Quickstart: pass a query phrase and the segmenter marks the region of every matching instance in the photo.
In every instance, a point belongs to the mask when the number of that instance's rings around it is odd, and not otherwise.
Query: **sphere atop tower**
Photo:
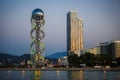
[[[44,13],[41,9],[37,8],[38,9],[34,9],[32,13],[32,19],[37,20],[43,20],[44,18]]]

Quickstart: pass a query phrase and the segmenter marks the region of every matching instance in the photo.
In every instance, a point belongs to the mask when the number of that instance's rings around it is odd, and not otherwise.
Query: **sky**
[[[67,46],[66,45],[66,19],[66,15],[68,12],[73,10],[78,11],[78,17],[83,19],[83,26],[84,48],[91,48],[95,47],[99,45],[99,43],[109,41],[116,40],[120,40],[120,0],[0,0],[0,53],[5,53],[17,55],[21,55],[25,53],[30,53],[30,45],[32,41],[30,35],[31,27],[30,18],[31,20],[32,11],[37,8],[43,9],[45,17],[45,21],[44,30],[46,35],[44,40],[45,46],[45,51],[44,55],[49,55],[58,52],[66,51]]]

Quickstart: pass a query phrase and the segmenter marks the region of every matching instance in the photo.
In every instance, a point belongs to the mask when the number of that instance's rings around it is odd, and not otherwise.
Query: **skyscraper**
[[[77,17],[77,11],[71,11],[67,13],[67,49],[68,55],[73,54],[78,54],[76,52],[82,49],[83,49],[83,20],[82,19]]]

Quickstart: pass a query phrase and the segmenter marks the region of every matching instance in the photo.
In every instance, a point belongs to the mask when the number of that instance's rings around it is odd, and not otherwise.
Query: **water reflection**
[[[8,73],[8,77],[12,76],[11,75],[11,71],[9,69]]]
[[[59,79],[60,73],[60,71],[56,71],[56,80],[61,80]]]
[[[81,69],[80,74],[80,80],[84,80],[83,75],[83,71]]]
[[[36,70],[34,73],[34,80],[40,80],[41,72],[41,71]]]
[[[0,80],[120,80],[120,71],[106,71],[104,70],[105,71],[100,70],[102,71],[91,70],[87,71],[88,70],[82,71],[83,70],[79,71],[26,71],[22,70],[24,71],[0,71]]]
[[[22,73],[23,78],[25,75],[25,71],[23,70],[22,72],[21,70]]]
[[[12,74],[11,73],[10,69],[8,72],[8,75]]]
[[[70,71],[68,72],[68,76],[67,76],[69,80],[84,80],[84,74],[82,70],[80,71]]]
[[[106,71],[104,69],[103,74],[103,80],[106,80]]]
[[[60,71],[56,71],[57,76],[59,76],[60,75]]]

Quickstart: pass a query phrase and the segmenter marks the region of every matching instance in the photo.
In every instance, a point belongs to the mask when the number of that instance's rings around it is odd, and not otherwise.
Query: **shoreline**
[[[38,71],[36,70],[41,71],[82,71],[80,70],[85,71],[120,71],[120,67],[118,68],[107,68],[109,69],[103,68],[0,68],[0,71]]]

